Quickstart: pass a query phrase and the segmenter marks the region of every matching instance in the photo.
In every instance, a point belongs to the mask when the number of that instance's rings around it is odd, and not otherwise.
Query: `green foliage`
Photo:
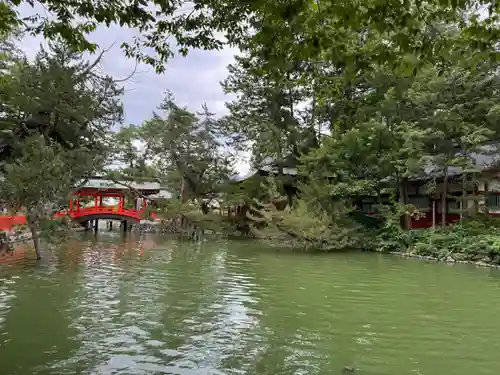
[[[9,233],[7,232],[2,230],[1,232],[0,230],[0,255],[3,255],[3,253],[9,253],[13,251],[14,251],[14,247],[10,241],[9,240]]]
[[[53,245],[62,243],[67,239],[71,232],[70,220],[54,220],[50,217],[45,217],[40,219],[39,226],[40,234],[40,238]]]
[[[60,45],[53,45],[47,50],[41,49],[32,63],[28,61],[15,48],[8,36],[1,44],[0,62],[4,74],[0,82],[0,169],[2,176],[0,187],[0,204],[14,213],[25,212],[32,232],[38,259],[40,255],[38,232],[56,232],[49,227],[60,224],[51,221],[53,213],[66,204],[74,189],[84,182],[86,178],[102,168],[106,164],[109,151],[108,136],[110,128],[123,117],[119,95],[124,91],[109,77],[99,75],[94,70],[100,58],[91,63],[83,60],[82,55]],[[61,227],[56,231],[62,233]]]
[[[115,84],[110,77],[96,75],[93,68],[98,61],[91,63],[84,61],[80,54],[76,54],[60,46],[53,46],[48,50],[41,49],[32,63],[23,58],[14,58],[16,51],[8,48],[9,53],[5,58],[7,70],[0,91],[1,98],[0,109],[0,163],[14,159],[22,154],[22,148],[25,138],[38,134],[43,135],[47,142],[57,144],[66,150],[76,150],[84,148],[95,153],[94,158],[94,169],[100,168],[104,163],[108,149],[107,134],[112,126],[123,118],[120,97],[122,89]]]
[[[177,195],[172,211],[183,217],[190,214],[189,207],[204,208],[217,199],[222,207],[239,204],[245,216],[234,220],[234,227],[277,228],[313,248],[365,247],[366,233],[352,215],[367,196],[379,204],[384,227],[374,238],[382,250],[407,248],[414,240],[400,228],[401,215],[407,219],[416,212],[407,205],[407,182],[414,178],[448,177],[453,166],[465,171],[467,182],[478,175],[473,156],[487,140],[500,140],[498,55],[499,15],[496,3],[482,2],[490,8],[487,15],[473,1],[399,1],[393,0],[356,2],[320,1],[197,1],[186,14],[183,1],[152,0],[129,3],[113,0],[97,5],[91,1],[40,0],[56,18],[34,17],[22,20],[13,10],[24,1],[11,1],[0,6],[1,68],[7,72],[0,80],[0,160],[6,169],[6,193],[12,204],[41,207],[53,202],[85,175],[102,168],[111,152],[122,167],[119,173],[139,178],[155,178]],[[237,45],[242,53],[229,68],[230,73],[222,88],[236,98],[228,104],[229,115],[217,120],[205,106],[199,115],[178,106],[169,93],[156,113],[140,126],[123,128],[111,137],[108,128],[121,120],[120,89],[109,77],[99,77],[76,51],[97,49],[86,36],[98,26],[116,24],[139,29],[140,36],[131,44],[122,44],[127,54],[163,70],[163,63],[173,54],[171,36],[183,55],[191,48],[221,48],[224,44],[215,32],[222,32],[229,43]],[[63,42],[51,52],[41,51],[34,63],[27,62],[8,42],[7,32],[18,29]],[[240,183],[231,183],[233,157],[223,149],[225,139],[237,150],[252,150],[252,166],[265,168],[275,178],[264,182],[259,176]],[[42,191],[14,191],[14,183],[42,177]],[[21,170],[29,162],[48,163],[52,165],[39,175]],[[298,192],[295,205],[282,212],[277,206],[290,201],[291,192]],[[384,201],[388,194],[397,195],[397,204]]]
[[[220,186],[229,181],[229,177],[233,174],[231,156],[223,149],[219,139],[218,123],[205,105],[200,117],[184,108],[179,107],[174,101],[173,96],[169,92],[159,108],[161,113],[153,113],[153,117],[139,126],[124,128],[116,134],[116,141],[117,161],[128,165],[120,171],[131,177],[152,177],[159,181],[165,186],[183,202],[196,200],[200,201],[213,199],[217,194]],[[141,143],[141,152],[133,143]]]
[[[149,144],[143,142],[142,137],[142,128],[131,125],[129,126],[122,126],[113,136],[113,160],[117,165],[121,173],[129,177],[146,179],[147,178],[154,179],[158,177],[158,172],[156,168],[148,162],[152,156],[149,148]]]
[[[17,52],[12,45],[5,44],[5,77],[9,78],[1,82],[0,93],[2,100],[0,106],[0,159],[4,180],[1,186],[3,202],[17,210],[23,207],[29,211],[38,210],[37,216],[41,216],[67,199],[68,195],[85,177],[104,165],[108,150],[107,133],[112,125],[121,119],[122,112],[119,96],[123,91],[108,77],[101,77],[92,70],[97,62],[91,64],[82,60],[82,56],[59,46],[53,46],[48,50],[40,50],[33,63],[17,56]]]
[[[194,205],[190,203],[181,202],[177,199],[166,199],[164,200],[155,200],[155,207],[151,209],[158,214],[161,219],[171,219],[176,217],[179,215],[184,215],[198,208]]]
[[[111,0],[98,4],[89,0],[70,2],[62,0],[41,0],[37,2],[12,0],[0,6],[0,34],[21,26],[25,31],[51,39],[60,39],[77,50],[95,51],[96,47],[87,36],[100,25],[109,26],[113,24],[134,28],[139,32],[133,43],[122,45],[126,53],[154,66],[158,72],[164,71],[163,63],[175,52],[185,55],[190,48],[219,49],[225,44],[221,38],[220,32],[230,44],[247,46],[249,41],[263,44],[262,53],[270,57],[272,65],[285,64],[279,57],[286,53],[293,62],[300,55],[308,57],[327,56],[338,66],[347,67],[350,77],[355,77],[358,67],[364,67],[373,62],[388,62],[403,74],[411,75],[417,67],[427,61],[437,61],[444,65],[449,61],[445,51],[452,49],[458,57],[467,49],[467,57],[473,63],[496,55],[488,50],[499,38],[497,4],[491,0],[479,3],[468,0],[432,1],[364,1],[361,7],[357,2],[320,1],[295,1],[261,0],[252,2],[236,0],[200,0],[187,7],[185,2],[160,0],[126,2]],[[38,3],[51,11],[54,17],[44,17],[44,14],[23,18],[16,12],[16,6],[22,4],[33,5]],[[451,26],[461,37],[461,43],[455,43],[452,38],[438,38]],[[487,17],[480,17],[483,6],[489,9]],[[171,39],[176,41],[177,51],[172,49]],[[346,38],[352,41],[357,39],[358,43],[346,43]]]
[[[301,200],[299,200],[293,210],[288,210],[278,213],[273,217],[273,221],[277,228],[282,231],[291,236],[296,246],[300,246],[306,250],[310,249],[328,251],[346,249],[359,248],[362,242],[361,231],[361,227],[342,215],[337,215],[337,218],[332,218],[324,211],[316,208]]]
[[[76,181],[81,175],[81,169],[85,170],[85,165],[79,164],[85,161],[85,150],[78,151],[78,157],[74,151],[66,151],[56,144],[50,144],[41,136],[34,136],[26,139],[21,151],[22,155],[11,162],[4,165],[3,181],[0,185],[0,196],[4,205],[8,205],[14,213],[22,207],[29,211],[52,212],[53,208],[57,206],[62,197],[67,197]],[[68,161],[77,159],[75,165],[69,165]]]
[[[411,255],[424,256],[451,262],[464,261],[500,264],[500,227],[497,219],[485,218],[479,218],[465,220],[459,225],[448,227],[439,227],[434,230],[425,230],[403,231],[398,227],[386,228],[376,236],[371,249],[377,251],[391,251],[407,253]]]
[[[420,178],[432,180],[442,176],[448,177],[453,166],[465,171],[464,182],[478,177],[474,158],[486,141],[497,140],[500,128],[497,114],[499,83],[496,42],[497,28],[495,11],[484,18],[476,17],[479,11],[471,3],[403,2],[364,2],[361,9],[353,10],[354,2],[297,2],[288,6],[272,1],[266,3],[266,10],[255,14],[256,27],[241,43],[243,52],[229,68],[230,75],[223,85],[226,92],[238,95],[228,106],[230,113],[222,123],[237,146],[250,148],[254,167],[265,167],[280,178],[284,176],[286,167],[296,167],[298,174],[294,179],[299,191],[298,205],[305,205],[318,219],[318,241],[323,242],[323,217],[346,229],[354,243],[358,243],[354,212],[367,198],[377,203],[384,227],[380,233],[367,229],[366,237],[377,238],[376,244],[383,250],[406,248],[410,242],[401,226],[402,219],[417,215],[416,208],[408,206],[408,181]],[[305,239],[312,228],[302,206],[289,220],[293,233]],[[471,41],[480,33],[485,43],[475,44]],[[387,196],[396,196],[397,203],[387,203]],[[459,10],[467,9],[467,21]],[[350,242],[339,240],[339,246]]]

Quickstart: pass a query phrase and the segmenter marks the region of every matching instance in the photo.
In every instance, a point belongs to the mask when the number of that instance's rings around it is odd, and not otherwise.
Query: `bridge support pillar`
[[[97,233],[98,231],[98,226],[99,220],[97,219],[95,219],[94,224],[94,232]]]
[[[127,224],[128,224],[126,220],[123,220],[122,223],[122,228],[124,233],[128,232],[127,231]]]

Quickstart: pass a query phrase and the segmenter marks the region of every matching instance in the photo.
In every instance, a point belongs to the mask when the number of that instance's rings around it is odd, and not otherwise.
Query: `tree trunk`
[[[488,198],[489,192],[489,187],[488,182],[485,182],[484,185],[484,212],[485,216],[488,216],[489,214],[489,196]]]
[[[465,184],[464,177],[465,179],[465,174],[463,174],[461,180],[461,189],[460,208],[460,223],[462,222],[463,218],[463,216],[464,208],[468,208],[468,204],[467,203],[467,207],[464,207],[466,201],[465,200]]]
[[[407,178],[403,178],[402,182],[403,186],[404,202],[405,205],[408,204],[409,199],[408,194],[408,180]],[[406,229],[411,229],[412,222],[411,221],[411,216],[408,214],[406,214],[405,217],[405,225]]]
[[[185,197],[185,179],[183,175],[181,178],[181,183],[179,199],[181,203],[184,203]],[[183,228],[185,227],[186,223],[186,221],[184,215],[182,214],[180,218],[180,227]]]
[[[181,178],[181,179],[180,196],[179,194],[180,202],[183,203],[185,199],[185,179],[183,175]]]
[[[435,230],[436,226],[436,202],[433,198],[432,205],[432,229]]]
[[[42,259],[40,249],[40,242],[38,232],[38,219],[36,215],[32,213],[29,216],[29,225],[28,223],[31,232],[33,243],[36,255],[36,259],[38,260]]]
[[[447,165],[444,169],[443,191],[441,195],[441,223],[443,227],[446,225],[447,202],[448,181],[448,169]]]
[[[406,205],[408,201],[407,186],[407,180],[404,178],[399,178],[398,176],[398,192],[399,198],[398,200],[401,205]],[[403,225],[404,229],[411,229],[411,217],[406,212],[403,219]]]

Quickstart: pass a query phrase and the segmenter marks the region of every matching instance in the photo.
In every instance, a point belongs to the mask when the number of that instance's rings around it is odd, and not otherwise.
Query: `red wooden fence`
[[[26,216],[16,215],[18,216],[0,216],[0,230],[11,230],[13,226],[20,225],[24,225],[27,223],[26,218]]]

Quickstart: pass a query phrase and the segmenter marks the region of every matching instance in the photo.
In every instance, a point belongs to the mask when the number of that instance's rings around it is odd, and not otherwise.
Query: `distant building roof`
[[[477,152],[473,152],[468,156],[471,160],[473,167],[465,170],[465,172],[482,171],[500,166],[500,144],[490,144],[479,147]],[[416,179],[438,177],[443,177],[443,169],[437,163],[429,162],[427,166],[424,169],[422,174],[414,177]],[[277,169],[268,164],[260,168],[256,169],[255,168],[242,175],[236,175],[231,177],[231,180],[238,182],[246,180],[256,174],[259,170],[267,172],[272,172],[277,173]],[[454,176],[462,174],[464,172],[463,168],[455,166],[450,166],[448,169],[448,176]],[[286,175],[297,175],[297,168],[283,168],[283,173]],[[457,153],[456,156],[459,157],[461,153]],[[269,161],[272,159],[264,159]]]
[[[231,180],[236,182],[240,182],[252,177],[253,176],[259,171],[264,171],[270,173],[277,173],[278,171],[268,166],[264,166],[264,167],[256,169],[255,168],[250,170],[246,173],[242,175],[235,175],[230,177]],[[293,176],[297,175],[297,169],[295,168],[283,168],[283,174],[287,175],[291,175]]]
[[[465,169],[457,166],[450,166],[448,169],[448,176],[454,176],[459,175],[465,172],[482,171],[500,166],[500,144],[491,144],[489,145],[485,145],[478,148],[478,152],[473,152],[468,156],[471,160],[472,168]],[[424,177],[443,177],[443,172],[442,167],[430,162],[429,165],[424,168]],[[458,152],[455,157],[460,157],[462,153]]]
[[[102,179],[91,178],[81,187],[84,188],[107,189],[124,190],[128,190],[131,188],[135,190],[141,191],[150,190],[160,190],[160,183],[156,182],[143,182],[139,183],[130,181],[117,181]]]
[[[156,194],[150,195],[149,197],[153,199],[168,199],[172,198],[172,194],[168,191],[164,189],[162,189]]]

